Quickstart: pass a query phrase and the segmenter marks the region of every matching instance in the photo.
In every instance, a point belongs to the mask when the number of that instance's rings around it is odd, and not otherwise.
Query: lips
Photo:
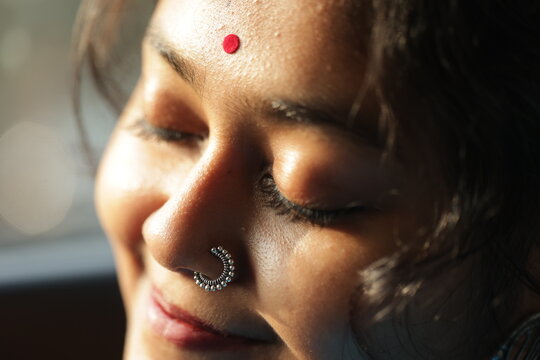
[[[229,350],[262,343],[259,341],[240,336],[225,333],[216,329],[190,314],[186,311],[167,302],[162,295],[157,289],[153,289],[150,295],[148,311],[148,319],[154,332],[168,341],[186,349],[195,350],[206,350],[210,351],[223,350]]]

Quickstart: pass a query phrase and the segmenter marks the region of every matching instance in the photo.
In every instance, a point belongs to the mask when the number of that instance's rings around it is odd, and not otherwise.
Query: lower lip
[[[148,314],[148,320],[153,331],[168,341],[186,349],[193,350],[205,350],[209,351],[226,350],[231,350],[248,345],[251,341],[247,339],[236,337],[230,337],[214,332],[210,329],[199,326],[180,317],[173,316],[161,305],[160,301],[156,299],[156,294],[152,294],[149,299]]]

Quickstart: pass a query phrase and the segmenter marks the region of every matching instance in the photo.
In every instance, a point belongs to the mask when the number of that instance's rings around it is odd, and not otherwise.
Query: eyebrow
[[[148,42],[171,67],[179,76],[196,90],[200,93],[202,91],[204,76],[197,68],[194,62],[190,59],[184,56],[181,56],[168,41],[166,41],[156,29],[150,27],[146,33],[145,38]]]
[[[367,127],[362,121],[351,126],[348,115],[350,113],[350,109],[341,112],[288,100],[275,98],[275,99],[261,101],[256,105],[247,99],[242,102],[255,109],[259,109],[263,116],[274,119],[278,119],[290,124],[323,125],[329,125],[348,133],[352,133],[366,142],[376,147],[380,147],[378,137],[371,128]],[[197,66],[195,62],[175,50],[173,45],[168,42],[155,28],[149,27],[145,35],[145,37],[149,43],[181,78],[187,83],[192,86],[195,91],[202,95],[204,81],[204,74]]]
[[[351,122],[347,112],[339,112],[332,109],[319,108],[312,105],[305,105],[298,103],[279,99],[271,100],[270,106],[263,112],[266,116],[276,118],[282,119],[290,123],[298,123],[317,126],[323,125],[330,126],[341,131],[349,137],[375,148],[382,150],[384,146],[378,133],[378,128],[365,119],[360,120],[355,122]]]
[[[281,99],[275,99],[270,101],[270,106],[266,107],[265,113],[268,115],[285,119],[298,123],[311,124],[332,124],[341,126],[345,125],[344,121],[339,117],[334,116],[330,111],[309,106],[294,102]]]

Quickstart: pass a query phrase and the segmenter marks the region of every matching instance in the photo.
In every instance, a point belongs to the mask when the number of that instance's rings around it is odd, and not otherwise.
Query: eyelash
[[[331,225],[341,217],[348,214],[366,211],[368,209],[363,206],[357,206],[346,208],[333,210],[317,209],[310,207],[304,207],[292,202],[282,195],[277,186],[273,178],[269,173],[261,178],[258,185],[259,190],[263,196],[264,205],[275,210],[278,215],[288,216],[289,221],[309,223],[312,225],[323,227]]]
[[[186,133],[170,129],[157,127],[150,124],[143,118],[138,118],[137,120],[129,125],[128,128],[131,131],[137,136],[145,140],[160,142],[183,142],[197,140],[201,140],[204,138],[201,136],[196,134]]]
[[[328,226],[332,224],[341,217],[348,214],[366,211],[368,209],[363,206],[356,206],[348,208],[333,210],[317,209],[310,207],[304,207],[292,202],[282,195],[271,174],[267,174],[262,177],[258,183],[258,189],[261,194],[264,205],[276,211],[277,215],[286,216],[291,222],[300,222],[322,227]],[[142,139],[159,142],[182,142],[202,139],[201,136],[153,126],[147,122],[144,118],[140,118],[128,126],[129,130]]]

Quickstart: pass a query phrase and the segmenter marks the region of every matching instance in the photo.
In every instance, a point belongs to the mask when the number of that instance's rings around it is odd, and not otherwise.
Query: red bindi
[[[240,45],[240,40],[238,36],[234,34],[229,34],[224,38],[223,43],[223,48],[226,53],[231,54],[235,53],[238,49]]]

